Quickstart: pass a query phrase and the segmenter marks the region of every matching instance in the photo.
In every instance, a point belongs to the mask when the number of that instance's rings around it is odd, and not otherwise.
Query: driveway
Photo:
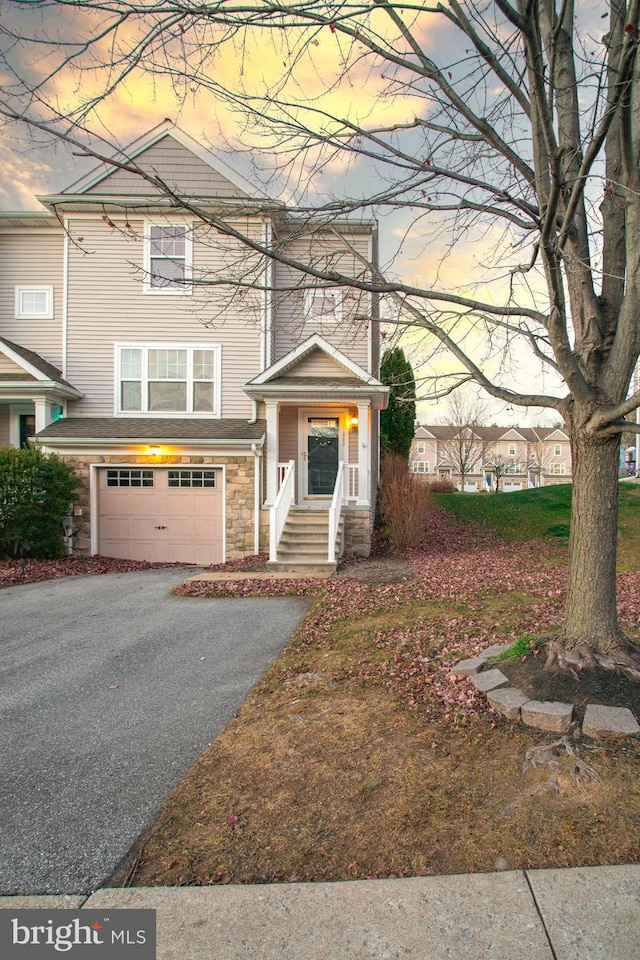
[[[189,599],[172,596],[169,589],[183,580],[188,571],[174,568],[141,572],[70,578],[0,590],[0,893],[85,893],[103,884],[157,814],[158,808],[210,741],[220,733],[239,708],[252,686],[278,655],[309,606],[303,598],[243,599]]]

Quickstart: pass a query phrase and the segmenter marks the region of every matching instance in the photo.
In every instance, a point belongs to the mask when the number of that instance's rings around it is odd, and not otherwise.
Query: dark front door
[[[35,435],[35,414],[21,414],[19,418],[19,432],[20,448],[27,446],[29,439]]]
[[[338,467],[339,441],[339,418],[325,418],[309,417],[307,421],[307,453],[308,475],[307,492],[308,496],[332,496],[336,479]]]

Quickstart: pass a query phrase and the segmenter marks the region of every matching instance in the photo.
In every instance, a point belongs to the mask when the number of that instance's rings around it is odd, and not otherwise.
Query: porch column
[[[279,421],[279,403],[268,400],[265,404],[267,425],[266,436],[267,451],[266,472],[266,498],[265,507],[270,507],[274,505],[278,492],[278,481]]]
[[[370,410],[368,403],[358,403],[358,497],[356,507],[369,507],[370,503],[370,418],[369,416]]]
[[[53,403],[45,397],[43,398],[34,398],[35,418],[35,429],[36,433],[42,430],[52,422],[52,409]]]

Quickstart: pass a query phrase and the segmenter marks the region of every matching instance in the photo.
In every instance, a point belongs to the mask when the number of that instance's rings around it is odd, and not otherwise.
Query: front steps
[[[335,571],[338,564],[327,562],[328,544],[329,510],[294,509],[289,512],[278,547],[276,561],[270,562],[270,567],[276,571],[294,573],[298,576],[306,573],[317,576],[324,574],[329,577]],[[342,516],[338,528],[337,541],[338,547],[337,556],[341,556],[343,538],[344,520]]]

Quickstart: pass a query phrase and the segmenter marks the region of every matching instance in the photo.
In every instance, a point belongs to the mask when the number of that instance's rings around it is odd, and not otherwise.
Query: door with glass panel
[[[306,474],[305,497],[332,497],[337,476],[339,457],[339,418],[325,418],[309,416],[306,420]]]

